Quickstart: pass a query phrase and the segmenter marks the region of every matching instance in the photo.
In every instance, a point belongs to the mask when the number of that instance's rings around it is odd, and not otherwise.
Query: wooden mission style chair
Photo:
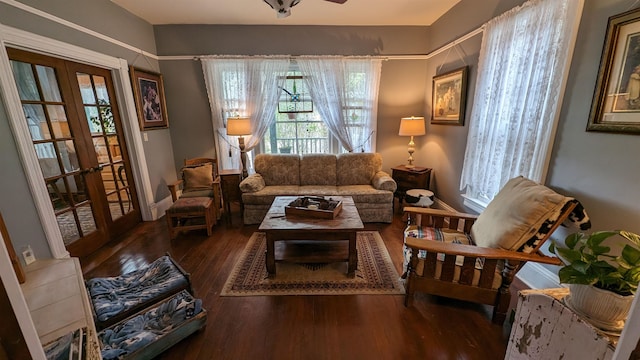
[[[207,229],[207,235],[211,235],[213,226],[221,216],[222,208],[222,201],[219,172],[216,159],[206,158],[184,159],[184,166],[181,171],[182,178],[173,183],[168,185],[174,203],[167,211],[167,218],[171,239],[180,230]],[[181,189],[181,195],[177,195]]]
[[[435,295],[494,306],[492,323],[502,325],[506,317],[511,295],[509,289],[516,272],[528,261],[557,265],[562,264],[558,258],[545,256],[539,252],[541,245],[548,239],[555,229],[571,216],[567,224],[582,224],[581,229],[588,229],[590,224],[582,206],[575,199],[561,195],[544,186],[522,177],[510,179],[480,215],[456,213],[435,209],[411,207],[404,208],[410,222],[404,233],[404,259],[406,283],[405,305],[410,307],[414,293],[418,291]]]

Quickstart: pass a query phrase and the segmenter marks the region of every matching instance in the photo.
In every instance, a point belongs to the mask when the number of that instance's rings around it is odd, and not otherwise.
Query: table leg
[[[358,259],[357,258],[357,249],[356,244],[357,232],[354,231],[349,234],[349,246],[348,253],[349,251],[348,266],[348,277],[354,277],[357,266]]]
[[[266,238],[266,254],[265,252],[266,260],[266,266],[269,277],[275,276],[276,272],[275,255],[275,239],[273,235],[267,233]]]
[[[231,210],[230,201],[226,200],[224,206],[225,204],[226,217],[226,221],[228,225],[231,225],[232,223],[231,214]]]

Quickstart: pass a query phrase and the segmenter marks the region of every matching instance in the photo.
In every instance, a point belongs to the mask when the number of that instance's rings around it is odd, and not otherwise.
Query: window
[[[261,151],[265,153],[294,153],[298,154],[313,153],[333,153],[335,141],[330,135],[329,131],[314,106],[302,74],[298,71],[290,71],[287,75],[278,103],[278,108],[275,114],[275,121],[270,127],[261,144]]]
[[[483,208],[510,178],[521,175],[541,183],[545,177],[560,110],[561,102],[583,4],[583,0],[532,0],[488,22],[485,27],[478,67],[478,76],[461,179],[460,189],[464,191],[465,205],[477,210]]]
[[[375,151],[375,136],[378,92],[381,64],[381,59],[366,57],[350,58],[331,56],[298,57],[294,62],[286,56],[240,57],[215,56],[202,59],[203,71],[207,88],[216,140],[219,163],[222,169],[238,168],[239,150],[236,137],[226,135],[226,119],[230,116],[245,116],[251,120],[251,135],[245,138],[245,150],[250,151],[259,146],[260,151],[274,153],[288,151],[298,153],[322,152],[333,153],[348,151]],[[299,93],[297,100],[288,102],[297,112],[278,112],[280,101]],[[312,99],[313,109],[308,109]],[[293,81],[297,87],[294,92]],[[249,163],[252,156],[248,153]]]
[[[353,151],[375,151],[375,134],[377,110],[377,101],[380,66],[380,60],[335,58],[315,59],[300,59],[294,63],[285,80],[284,88],[280,95],[276,120],[267,133],[261,145],[261,151],[268,153],[337,153],[346,152],[345,143]]]

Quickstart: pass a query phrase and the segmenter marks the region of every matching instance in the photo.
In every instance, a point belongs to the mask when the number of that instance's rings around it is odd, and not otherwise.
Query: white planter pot
[[[594,325],[605,330],[621,330],[624,325],[624,321],[627,317],[634,297],[633,295],[623,296],[617,294],[610,291],[600,289],[589,285],[569,284],[570,294],[569,304],[575,311],[584,316]]]

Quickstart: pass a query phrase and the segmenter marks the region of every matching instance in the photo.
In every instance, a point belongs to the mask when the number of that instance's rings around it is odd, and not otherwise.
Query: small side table
[[[225,211],[227,215],[227,223],[231,225],[231,208],[230,206],[231,202],[239,202],[242,211],[243,206],[241,192],[239,188],[239,185],[242,180],[242,169],[228,169],[219,171],[223,200],[225,207]]]
[[[408,168],[404,165],[399,165],[392,168],[392,178],[397,182],[397,189],[393,196],[398,197],[400,205],[402,204],[407,190],[416,189],[422,189],[429,190],[430,181],[432,169],[431,168],[421,167]]]

